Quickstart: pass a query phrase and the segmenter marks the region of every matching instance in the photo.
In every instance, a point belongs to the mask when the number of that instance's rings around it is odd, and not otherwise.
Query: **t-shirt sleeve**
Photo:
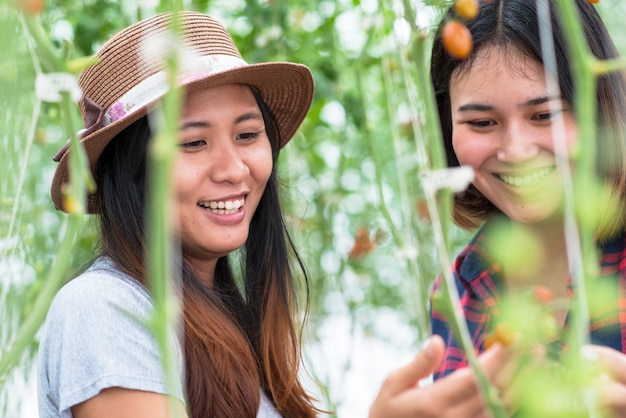
[[[71,417],[71,407],[96,395],[105,388],[118,387],[167,394],[185,402],[183,392],[183,365],[181,349],[176,336],[172,331],[169,346],[174,354],[179,375],[171,387],[166,384],[162,364],[162,358],[155,339],[146,324],[153,310],[153,305],[146,291],[137,283],[100,270],[89,272],[71,281],[59,291],[50,308],[44,328],[40,348],[40,390],[44,389],[48,401],[52,401],[60,416]]]

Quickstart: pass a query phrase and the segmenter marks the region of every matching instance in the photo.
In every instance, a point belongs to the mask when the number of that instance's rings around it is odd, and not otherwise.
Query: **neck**
[[[569,260],[567,243],[563,221],[559,220],[537,224],[529,224],[512,222],[505,231],[507,241],[503,245],[500,241],[496,245],[513,254],[516,262],[502,265],[504,279],[507,283],[507,287],[512,288],[526,287],[541,284],[549,287],[554,291],[558,290],[559,294],[564,293],[569,273],[577,260]],[[495,248],[497,252],[501,248]]]
[[[207,288],[212,288],[213,286],[215,271],[216,269],[217,259],[205,260],[201,261],[188,259],[187,262],[193,272]]]
[[[560,220],[535,224],[528,224],[522,225],[522,227],[539,239],[537,240],[542,243],[542,250],[547,257],[546,258],[548,262],[555,259],[561,259],[567,256],[567,243],[565,233],[564,221]]]
[[[506,284],[506,291],[511,294],[518,294],[532,290],[534,286],[540,285],[548,288],[556,300],[564,301],[559,308],[554,309],[552,313],[559,326],[563,326],[567,314],[569,297],[567,288],[568,278],[579,258],[575,256],[573,261],[569,259],[565,229],[562,221],[538,224],[512,224],[512,230],[518,228],[533,238],[528,248],[524,248],[523,244],[515,245],[515,241],[509,248],[519,253],[521,260],[520,266],[516,268],[507,268],[503,265],[503,279]]]

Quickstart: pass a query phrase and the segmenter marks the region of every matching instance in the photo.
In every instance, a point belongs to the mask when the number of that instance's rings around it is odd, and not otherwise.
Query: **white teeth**
[[[245,203],[245,198],[240,199],[224,201],[202,201],[197,204],[209,210],[214,213],[221,214],[232,214],[237,212]]]
[[[530,174],[523,176],[513,176],[498,174],[495,175],[502,181],[510,185],[517,187],[529,187],[534,186],[540,183],[541,181],[555,170],[555,166],[551,166],[542,169]]]

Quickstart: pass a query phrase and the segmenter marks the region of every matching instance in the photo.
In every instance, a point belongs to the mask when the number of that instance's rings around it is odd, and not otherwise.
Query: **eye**
[[[477,128],[486,128],[495,125],[495,122],[494,122],[490,120],[477,120],[473,121],[468,121],[467,123],[471,126]]]
[[[532,117],[533,120],[538,121],[549,121],[563,112],[562,110],[553,110],[555,111],[547,112],[542,112],[537,114]]]
[[[206,145],[206,141],[204,140],[194,140],[192,141],[186,142],[179,144],[180,147],[184,149],[193,150],[198,149]]]
[[[260,132],[247,132],[245,133],[237,134],[236,139],[242,141],[251,141],[259,137],[260,136]]]

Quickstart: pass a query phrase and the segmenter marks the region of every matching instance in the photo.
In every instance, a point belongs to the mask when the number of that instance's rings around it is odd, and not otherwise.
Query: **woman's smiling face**
[[[186,95],[179,133],[179,149],[174,170],[174,180],[176,211],[179,218],[178,230],[185,258],[189,261],[198,275],[211,280],[217,259],[243,246],[247,239],[251,220],[263,194],[273,166],[271,146],[265,128],[263,116],[254,96],[248,86],[231,84],[194,92]]]
[[[452,144],[459,163],[471,166],[475,172],[474,186],[499,209],[513,220],[528,223],[541,222],[556,214],[562,203],[562,177],[557,168],[553,141],[554,129],[564,135],[568,150],[576,140],[577,128],[571,105],[560,97],[549,95],[545,80],[543,66],[539,63],[518,53],[496,47],[487,47],[478,52],[471,67],[453,75],[450,82],[450,92],[452,127]]]

